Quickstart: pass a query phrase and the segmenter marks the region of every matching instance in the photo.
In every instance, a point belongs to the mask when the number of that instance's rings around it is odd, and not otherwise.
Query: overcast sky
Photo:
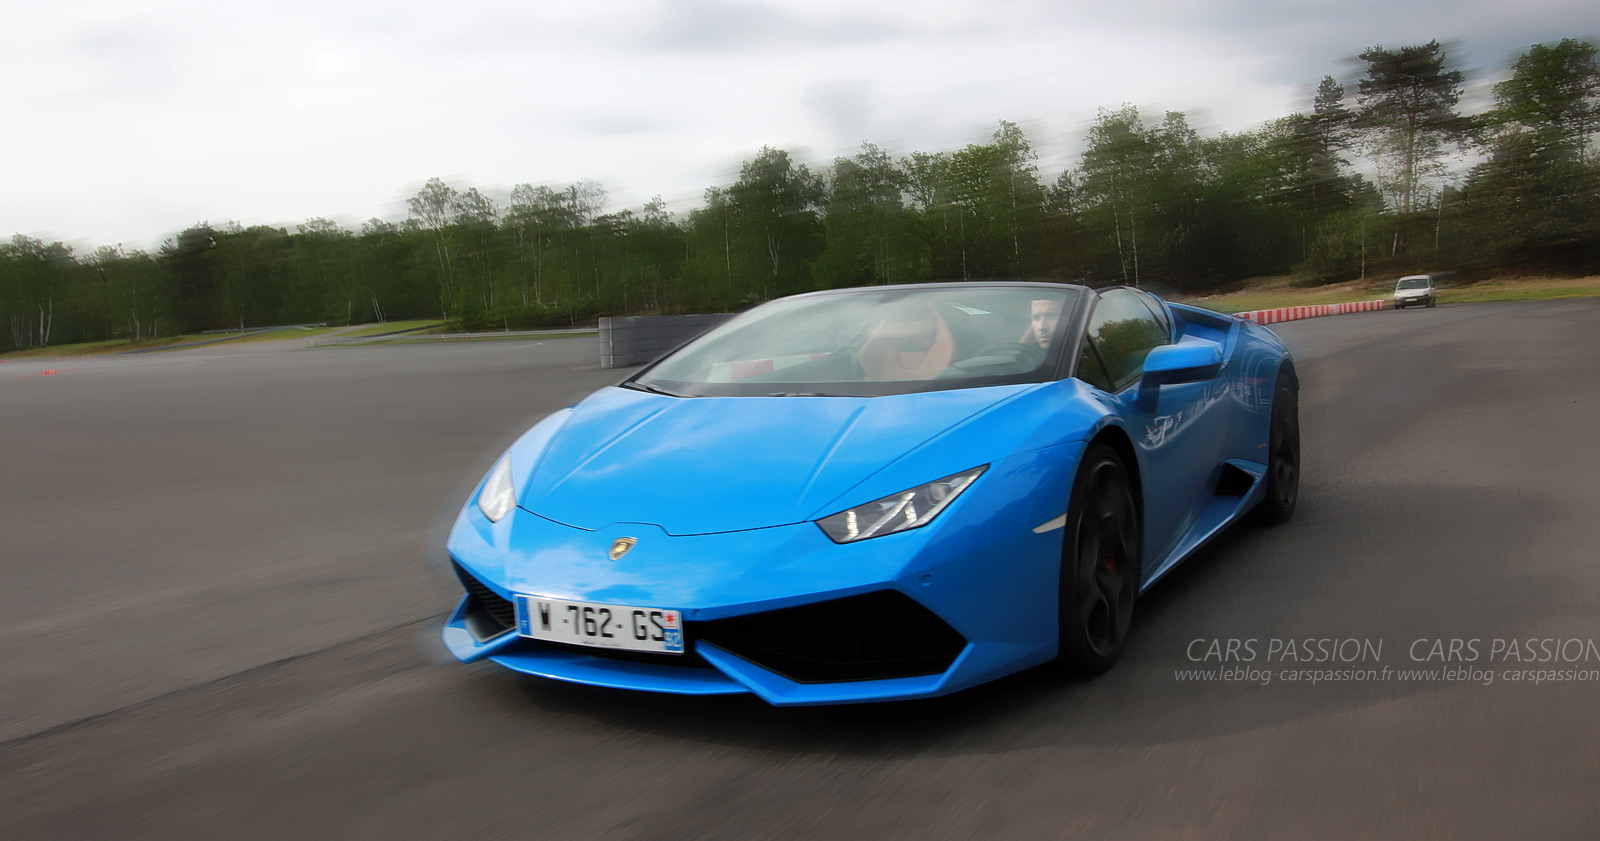
[[[984,142],[1002,118],[1022,124],[1048,177],[1074,164],[1096,109],[1134,102],[1149,119],[1179,109],[1202,134],[1246,130],[1309,105],[1312,88],[1330,73],[1353,89],[1362,48],[1441,41],[1472,86],[1494,81],[1529,44],[1600,35],[1600,10],[1593,0],[1344,0],[1116,0],[1112,2],[779,0],[748,4],[717,0],[460,0],[456,3],[336,0],[234,3],[221,0],[3,0],[0,86],[0,238],[19,232],[88,249],[113,242],[147,249],[196,222],[292,225],[325,216],[354,229],[369,217],[403,218],[405,199],[433,175],[501,199],[515,183],[562,185],[588,177],[610,191],[609,210],[636,208],[657,193],[679,215],[698,205],[705,187],[735,181],[740,163],[768,144],[818,166],[871,140],[896,155]]]

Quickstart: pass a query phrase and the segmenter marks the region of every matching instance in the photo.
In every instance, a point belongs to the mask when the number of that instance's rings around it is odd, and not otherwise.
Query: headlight
[[[509,455],[505,455],[493,468],[478,497],[478,506],[484,515],[492,522],[497,522],[505,517],[516,504],[515,493],[511,476]]]
[[[932,520],[988,468],[984,465],[831,515],[818,521],[818,525],[834,542],[842,544],[900,532],[923,526]]]

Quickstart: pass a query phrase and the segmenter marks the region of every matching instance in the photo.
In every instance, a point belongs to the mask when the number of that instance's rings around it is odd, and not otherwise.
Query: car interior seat
[[[915,304],[878,323],[858,352],[858,360],[867,381],[931,380],[950,366],[955,354],[955,343],[948,326],[936,308],[927,304]]]

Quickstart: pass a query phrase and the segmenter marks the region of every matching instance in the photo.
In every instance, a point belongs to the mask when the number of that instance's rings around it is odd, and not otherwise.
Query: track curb
[[[1262,325],[1309,318],[1382,310],[1389,301],[1380,299],[1374,300],[1348,303],[1296,306],[1234,313],[1236,317]]]

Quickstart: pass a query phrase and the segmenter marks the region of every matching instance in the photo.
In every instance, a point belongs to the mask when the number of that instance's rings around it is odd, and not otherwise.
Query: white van
[[[1399,280],[1395,289],[1393,309],[1401,309],[1411,306],[1423,306],[1431,308],[1436,306],[1436,285],[1431,275],[1413,275],[1403,277]]]

